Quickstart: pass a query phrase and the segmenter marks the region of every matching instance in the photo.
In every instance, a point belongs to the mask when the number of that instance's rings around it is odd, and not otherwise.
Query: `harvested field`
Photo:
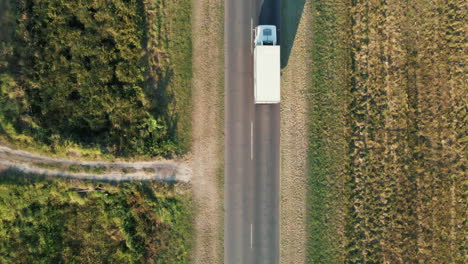
[[[313,3],[313,79],[311,89],[311,136],[309,156],[309,174],[308,263],[333,263],[346,261],[352,263],[463,263],[465,259],[467,201],[463,191],[466,187],[467,108],[468,104],[466,79],[466,13],[467,5],[465,1],[367,1],[333,1],[326,0]]]

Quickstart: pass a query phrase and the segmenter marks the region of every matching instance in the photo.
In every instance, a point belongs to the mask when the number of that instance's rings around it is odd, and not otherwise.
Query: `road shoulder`
[[[193,136],[192,151],[193,186],[195,206],[195,245],[193,255],[193,263],[202,264],[207,263],[222,263],[223,244],[223,203],[222,184],[220,175],[223,167],[223,115],[223,93],[224,89],[223,70],[223,1],[217,0],[193,0],[193,18],[192,25],[193,47],[193,98],[192,129]]]
[[[291,36],[286,35],[296,33],[287,65],[283,70],[282,75],[281,129],[280,145],[281,149],[280,202],[280,263],[305,263],[306,257],[306,227],[307,173],[308,130],[307,126],[308,114],[308,103],[307,90],[311,83],[310,72],[310,50],[311,18],[312,14],[310,1],[306,1],[296,32],[289,32],[286,26],[282,32],[286,39]],[[293,8],[288,8],[288,3],[284,3],[282,17],[283,23],[291,23],[292,17],[298,15]]]

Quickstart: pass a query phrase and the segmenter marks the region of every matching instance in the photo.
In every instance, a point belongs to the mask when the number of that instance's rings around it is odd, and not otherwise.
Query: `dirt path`
[[[220,176],[222,172],[224,156],[223,151],[223,86],[223,19],[223,0],[193,0],[193,17],[192,26],[194,63],[193,88],[193,113],[192,120],[193,128],[192,132],[193,136],[192,150],[193,190],[196,205],[195,228],[195,236],[196,242],[194,251],[193,262],[197,264],[222,263],[223,243],[222,245],[223,215],[222,192],[220,188]]]
[[[307,166],[308,134],[307,123],[308,117],[307,112],[308,106],[307,91],[310,85],[310,57],[311,13],[311,1],[307,0],[303,9],[297,29],[287,66],[283,69],[282,80],[281,125],[281,181],[280,190],[281,194],[280,259],[280,263],[306,263],[306,230]],[[282,19],[286,19],[288,25],[292,29],[286,28],[282,34],[295,34],[294,22],[301,14],[297,12],[303,7],[286,3]],[[286,37],[294,37],[290,35]]]
[[[170,161],[164,160],[136,162],[118,162],[86,161],[52,158],[20,150],[15,150],[4,146],[0,146],[0,166],[10,168],[14,168],[25,172],[68,177],[115,181],[138,180],[155,180],[185,182],[190,182],[192,173],[186,162],[180,161]],[[70,166],[78,166],[76,165],[89,167],[91,171],[85,172],[74,172],[69,170]],[[92,172],[92,168],[98,168],[102,171],[98,173]]]

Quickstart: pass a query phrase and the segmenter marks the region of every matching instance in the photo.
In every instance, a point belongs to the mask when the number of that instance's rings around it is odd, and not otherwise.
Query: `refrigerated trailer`
[[[256,104],[273,104],[280,103],[280,46],[276,45],[276,27],[269,25],[262,25],[257,27],[255,31],[256,35],[255,39],[254,56],[254,98]]]

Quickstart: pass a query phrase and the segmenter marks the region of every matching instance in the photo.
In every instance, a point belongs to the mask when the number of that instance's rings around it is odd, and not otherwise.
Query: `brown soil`
[[[309,0],[307,0],[299,23],[289,59],[288,64],[284,69],[282,75],[281,129],[281,182],[280,190],[281,194],[280,255],[280,263],[306,263],[306,215],[307,185],[307,154],[308,146],[307,111],[308,107],[307,90],[310,86],[310,55],[311,17],[312,12]]]
[[[193,107],[192,126],[193,139],[192,146],[193,190],[196,207],[195,218],[195,244],[193,262],[197,264],[212,263],[222,263],[223,244],[222,237],[223,227],[222,192],[219,174],[223,165],[223,96],[223,27],[223,0],[193,0],[193,9],[192,33],[193,37],[193,63],[194,67],[193,82]]]

